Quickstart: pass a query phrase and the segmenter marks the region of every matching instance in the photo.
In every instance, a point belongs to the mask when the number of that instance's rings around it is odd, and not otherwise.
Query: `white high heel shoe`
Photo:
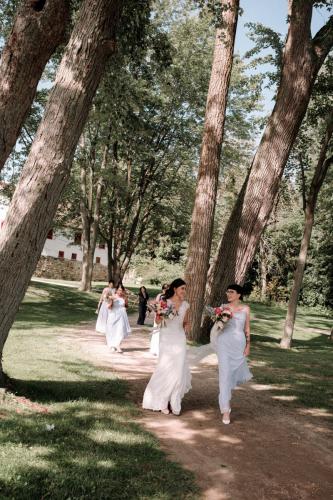
[[[227,425],[230,424],[230,416],[231,410],[230,408],[229,412],[225,412],[223,415],[222,420],[223,424]],[[224,416],[227,414],[229,416]]]

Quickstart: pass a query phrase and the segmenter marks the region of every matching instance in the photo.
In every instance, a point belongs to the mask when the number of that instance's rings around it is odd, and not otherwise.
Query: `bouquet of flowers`
[[[224,307],[216,307],[206,306],[205,310],[207,314],[213,322],[217,325],[218,329],[223,329],[225,325],[233,316],[233,314],[230,308],[226,306]]]
[[[165,300],[161,300],[152,305],[153,309],[156,314],[156,319],[161,321],[160,323],[162,327],[166,325],[166,319],[173,319],[176,315],[177,317],[177,313],[172,305],[168,305],[166,301]]]

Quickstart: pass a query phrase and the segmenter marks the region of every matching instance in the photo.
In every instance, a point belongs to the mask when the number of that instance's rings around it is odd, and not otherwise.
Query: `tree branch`
[[[333,43],[333,16],[331,16],[327,23],[317,32],[313,39],[313,44],[315,52],[318,58],[319,64],[323,61],[332,47]]]

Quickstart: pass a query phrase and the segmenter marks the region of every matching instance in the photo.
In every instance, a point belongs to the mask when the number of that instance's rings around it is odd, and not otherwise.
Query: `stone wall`
[[[41,256],[34,274],[34,276],[39,277],[53,279],[60,279],[74,281],[81,281],[81,262],[73,260],[61,259],[50,257]],[[93,281],[102,281],[106,282],[108,275],[107,268],[101,264],[94,264],[93,277]]]

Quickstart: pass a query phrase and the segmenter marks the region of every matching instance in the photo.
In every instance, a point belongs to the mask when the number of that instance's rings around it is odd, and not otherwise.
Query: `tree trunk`
[[[67,182],[75,149],[87,117],[91,103],[102,75],[107,60],[115,46],[115,35],[121,2],[109,0],[95,0],[93,10],[90,0],[84,0],[74,30],[58,70],[55,85],[50,95],[43,119],[38,130],[15,192],[1,233],[0,246],[0,274],[3,278],[0,293],[0,347],[1,361],[3,348],[20,303],[22,300],[41,253],[47,233],[54,217],[60,196]]]
[[[89,195],[87,200],[86,177],[85,167],[81,166],[81,200],[80,204],[82,225],[82,246],[83,254],[82,271],[80,289],[82,291],[91,291],[91,287],[94,264],[94,256],[96,247],[100,214],[100,209],[103,190],[103,175],[107,165],[110,142],[111,134],[111,123],[110,125],[107,140],[104,147],[103,156],[100,172],[97,182],[95,200],[93,198],[94,180],[91,176],[89,187]]]
[[[266,225],[272,210],[282,174],[308,105],[313,85],[319,70],[333,43],[333,17],[311,40],[311,31],[312,1],[289,0],[289,25],[287,41],[284,49],[281,79],[275,105],[252,163],[251,169],[238,198],[220,242],[217,255],[210,270],[207,291],[208,300],[213,305],[222,303],[228,283],[236,282],[243,285],[248,269],[252,261],[263,230]]]
[[[309,196],[306,202],[304,230],[301,245],[294,276],[294,280],[288,306],[283,335],[280,343],[280,347],[287,349],[291,347],[298,302],[299,296],[301,290],[306,262],[308,250],[310,243],[311,235],[314,222],[314,217],[317,198],[329,166],[333,161],[333,157],[325,159],[333,131],[333,113],[329,121],[322,144],[319,158],[311,184]]]
[[[261,301],[266,301],[267,295],[267,257],[265,245],[263,240],[261,237],[260,244],[259,258],[260,260],[260,291]]]
[[[192,223],[188,251],[185,278],[187,285],[187,297],[191,306],[190,310],[192,327],[190,336],[194,341],[199,339],[205,291],[207,273],[209,265],[215,208],[220,167],[220,159],[223,136],[228,91],[231,72],[235,38],[238,16],[239,0],[221,0],[223,25],[216,32],[214,55],[207,99],[205,121],[196,192],[192,217]]]
[[[113,258],[112,251],[109,250],[112,249],[112,241],[107,241],[108,249],[108,271],[109,281],[111,280],[113,281],[115,286],[116,286],[121,282],[122,282],[123,277],[118,260]]]
[[[24,0],[21,4],[15,17],[14,24],[5,46],[1,54],[0,71],[0,172],[3,167],[16,142],[25,119],[31,107],[36,91],[37,86],[46,64],[55,50],[64,40],[69,17],[69,3],[65,0],[56,0],[44,2],[28,0]]]
[[[92,278],[94,265],[93,261],[94,255],[90,246],[91,245],[86,245],[82,244],[83,255],[82,262],[81,281],[80,285],[79,290],[87,292],[90,292],[92,288],[91,284],[92,282]]]

